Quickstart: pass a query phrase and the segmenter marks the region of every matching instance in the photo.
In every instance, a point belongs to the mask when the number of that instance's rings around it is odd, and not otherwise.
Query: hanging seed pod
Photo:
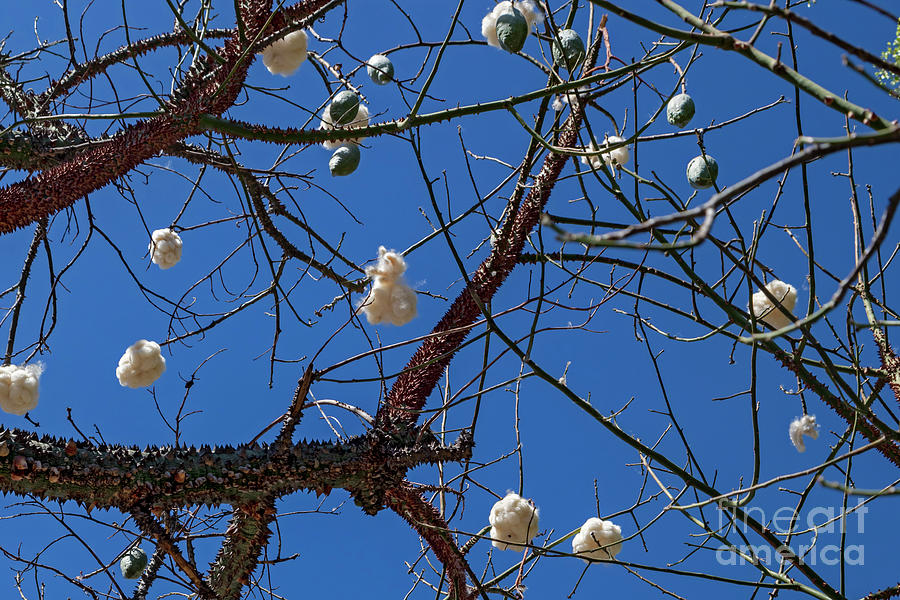
[[[394,67],[392,62],[387,56],[380,54],[375,54],[368,61],[367,68],[367,72],[371,80],[378,85],[386,85],[392,81],[394,74]]]
[[[688,163],[686,171],[687,178],[691,186],[697,189],[706,189],[712,187],[718,175],[718,168],[717,161],[710,155],[702,155],[694,158]]]
[[[522,49],[529,32],[529,26],[526,20],[520,11],[513,6],[510,12],[501,15],[497,18],[496,29],[498,40],[502,49],[512,53],[516,53]]]
[[[357,145],[352,144],[339,147],[333,154],[329,162],[329,168],[332,176],[345,176],[354,172],[359,164],[361,156],[360,151]]]
[[[148,558],[146,552],[139,547],[134,547],[125,554],[120,561],[120,568],[123,576],[127,579],[135,579],[139,578],[141,574],[147,566],[148,562]]]
[[[683,93],[675,96],[668,102],[666,112],[667,121],[672,125],[681,128],[687,125],[693,117],[695,113],[695,105],[693,99],[687,94]]]
[[[583,61],[585,57],[585,46],[583,41],[577,32],[571,29],[563,29],[558,32],[557,39],[553,40],[551,47],[554,64],[565,68],[572,73]]]
[[[332,122],[336,125],[345,125],[350,123],[356,118],[359,108],[359,98],[353,91],[345,90],[337,94],[329,107],[329,115]]]

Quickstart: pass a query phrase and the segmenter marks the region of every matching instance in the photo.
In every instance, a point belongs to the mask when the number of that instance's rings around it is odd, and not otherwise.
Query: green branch
[[[891,128],[891,123],[871,111],[846,100],[785,65],[780,61],[758,50],[747,42],[741,41],[709,24],[704,22],[676,3],[669,0],[656,0],[692,26],[699,29],[704,33],[696,33],[672,28],[641,17],[605,0],[589,0],[590,2],[634,23],[675,39],[708,45],[739,53],[817,99],[830,108],[849,116],[877,130]]]

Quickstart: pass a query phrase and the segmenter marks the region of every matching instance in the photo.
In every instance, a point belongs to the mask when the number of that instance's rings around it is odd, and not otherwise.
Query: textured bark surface
[[[464,433],[453,446],[443,446],[430,434],[418,435],[418,430],[410,430],[403,435],[389,436],[374,432],[342,442],[299,442],[284,453],[274,446],[256,444],[233,447],[158,447],[141,450],[135,447],[113,446],[97,447],[80,442],[6,429],[0,431],[0,491],[23,495],[31,494],[49,500],[70,500],[98,508],[162,510],[178,507],[228,504],[239,506],[256,503],[270,496],[278,497],[302,490],[346,489],[356,494],[356,502],[372,515],[383,507],[384,491],[398,484],[407,469],[422,464],[463,460],[471,456],[471,437]]]
[[[202,132],[199,122],[202,115],[219,116],[232,106],[242,88],[255,54],[247,44],[248,40],[260,40],[295,20],[303,23],[324,7],[336,4],[333,0],[309,0],[292,5],[286,14],[271,15],[272,1],[239,2],[242,31],[235,27],[218,52],[222,64],[207,55],[187,75],[163,114],[128,126],[116,134],[23,180],[0,189],[0,235],[25,227],[70,206],[87,195],[108,185],[177,142]],[[0,84],[4,89],[4,100],[14,96],[19,100],[10,103],[23,116],[34,117],[44,109],[28,94],[15,94],[14,84],[4,72]],[[15,147],[12,140],[1,140],[0,158],[9,157],[11,166],[27,166],[20,157],[21,139]],[[66,88],[99,71],[99,66],[87,68],[82,66],[60,79],[60,86]],[[151,39],[133,50],[139,54],[162,44],[158,39]],[[46,134],[47,126],[43,120],[35,127]],[[59,92],[55,83],[48,86],[51,95]]]

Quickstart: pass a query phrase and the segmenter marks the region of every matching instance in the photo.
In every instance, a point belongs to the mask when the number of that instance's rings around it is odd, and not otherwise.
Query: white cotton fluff
[[[417,299],[415,291],[408,286],[403,277],[407,267],[405,260],[400,254],[394,251],[388,251],[382,245],[378,251],[378,260],[375,266],[366,267],[366,275],[372,279],[372,286],[369,293],[359,304],[359,310],[364,312],[370,325],[388,322],[400,327],[412,320],[417,314]]]
[[[120,384],[133,389],[150,386],[162,375],[166,367],[165,360],[161,353],[161,348],[157,342],[140,339],[127,349],[120,359],[116,371],[116,375]]]
[[[611,151],[591,156],[582,156],[581,161],[583,164],[590,165],[592,169],[600,169],[601,159],[608,167],[612,168],[618,166],[622,166],[628,163],[630,159],[630,154],[628,146],[622,146]],[[609,136],[604,144],[604,148],[610,145],[625,142],[624,138],[617,136]],[[585,148],[586,151],[596,151],[597,147],[593,144],[589,148]]]
[[[563,109],[565,105],[570,104],[578,97],[583,103],[586,98],[586,94],[589,90],[591,86],[585,85],[586,86],[581,86],[572,91],[556,96],[551,106],[555,112]],[[583,160],[586,165],[588,163]]]
[[[490,512],[489,519],[491,526],[490,534],[493,546],[501,550],[521,550],[524,544],[529,543],[537,533],[539,517],[538,510],[530,500],[524,499],[517,494],[510,492],[502,499],[494,504]]]
[[[504,0],[496,5],[482,20],[482,34],[486,39],[489,45],[494,47],[501,48],[496,29],[497,19],[502,15],[507,14],[511,14],[513,6],[520,12],[527,22],[530,31],[534,26],[542,22],[544,17],[541,12],[531,0],[521,0],[514,3],[509,0]]]
[[[307,50],[308,38],[306,33],[301,30],[290,33],[281,39],[277,40],[263,50],[263,63],[271,74],[281,75],[286,77],[294,73],[307,58]]]
[[[584,523],[572,541],[573,553],[588,557],[595,560],[609,560],[613,558],[621,551],[622,541],[621,528],[610,521],[605,521],[593,516]],[[591,563],[589,559],[584,559],[585,563]]]
[[[789,435],[792,443],[799,453],[805,452],[806,447],[803,439],[803,435],[817,440],[819,433],[815,415],[804,415],[803,417],[794,419],[789,426]]]
[[[752,306],[756,318],[776,329],[786,327],[793,322],[766,297],[762,290],[752,294]],[[781,304],[788,312],[792,312],[796,304],[797,298],[797,290],[791,285],[778,280],[768,283],[765,287],[773,297],[779,300]]]
[[[151,241],[148,247],[151,255],[152,262],[164,270],[170,268],[179,262],[182,256],[182,250],[183,242],[179,235],[171,229],[159,229],[152,232]]]
[[[623,146],[600,155],[608,166],[622,166],[628,163],[630,159],[630,155],[628,146]],[[625,142],[624,138],[617,136],[608,136],[605,147],[610,145]]]
[[[39,378],[43,370],[43,365],[39,363],[24,365],[8,365],[0,366],[0,407],[5,412],[21,416],[34,409],[38,405],[39,389]]]
[[[340,127],[341,129],[369,127],[369,113],[368,108],[364,105],[360,104],[357,114],[349,124]],[[351,138],[342,140],[331,140],[323,142],[322,145],[326,150],[334,150],[341,146],[348,144],[359,144],[366,139],[365,136],[355,138]],[[319,128],[321,130],[330,130],[335,129],[335,125],[331,122],[327,116],[323,116]]]
[[[491,248],[495,248],[502,234],[502,223],[499,223],[496,229],[491,229],[491,232],[489,236],[489,241]]]

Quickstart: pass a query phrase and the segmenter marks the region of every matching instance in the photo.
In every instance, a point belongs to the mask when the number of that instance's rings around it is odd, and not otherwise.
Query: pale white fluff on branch
[[[39,378],[44,368],[41,363],[24,365],[8,365],[0,366],[0,407],[5,412],[21,416],[34,409],[38,405],[39,389]]]
[[[576,99],[580,99],[584,103],[587,98],[587,93],[590,88],[589,84],[579,87],[574,90],[556,96],[551,106],[554,111],[559,111],[563,109],[565,105],[570,104]],[[588,162],[582,161],[586,164]]]
[[[496,28],[498,18],[503,15],[512,13],[513,6],[520,12],[527,22],[530,31],[533,27],[542,22],[544,18],[542,13],[531,0],[521,0],[514,3],[509,0],[505,0],[500,2],[483,18],[481,27],[482,33],[490,46],[502,48],[499,41]]]
[[[284,37],[274,42],[262,51],[264,64],[271,74],[281,75],[286,77],[294,73],[307,58],[307,50],[308,38],[306,33],[300,30],[288,34]]]
[[[621,528],[610,521],[606,521],[592,516],[584,523],[572,541],[573,553],[578,554],[596,560],[609,560],[615,557],[620,551],[622,547],[622,541]],[[586,557],[583,562],[589,563]]]
[[[806,436],[812,439],[817,439],[819,433],[815,415],[804,415],[803,417],[794,419],[789,426],[789,435],[792,443],[799,453],[805,452],[806,449],[803,437]]]
[[[756,318],[776,329],[783,328],[793,323],[780,309],[776,307],[761,290],[752,295],[752,306]],[[776,280],[768,283],[765,287],[770,293],[788,312],[792,312],[796,304],[797,298],[797,290],[792,285]]]
[[[369,127],[369,113],[368,108],[364,105],[360,103],[356,116],[349,124],[339,127],[341,129],[348,129]],[[339,140],[329,140],[322,143],[323,147],[328,150],[333,150],[343,145],[350,144],[359,144],[367,138],[361,135],[360,137],[350,138]],[[323,116],[319,127],[320,130],[332,130],[336,128],[329,118],[326,111],[326,116]]]
[[[170,268],[179,262],[182,256],[182,248],[183,244],[182,240],[178,234],[172,230],[168,229],[159,229],[152,232],[151,241],[148,247],[150,252],[152,262],[164,270]]]
[[[510,492],[502,499],[494,504],[490,512],[489,519],[491,526],[490,534],[493,546],[501,550],[521,550],[524,544],[529,543],[537,533],[539,519],[538,510],[531,501],[523,498],[517,494]]]
[[[386,322],[401,326],[412,320],[417,314],[417,296],[404,280],[403,275],[407,268],[404,258],[398,253],[381,246],[378,251],[378,260],[376,264],[366,268],[366,275],[372,279],[372,286],[368,295],[359,303],[359,310],[364,312],[370,325]]]
[[[165,359],[161,354],[161,348],[157,342],[140,339],[127,349],[118,362],[116,374],[120,384],[133,389],[152,385],[162,374],[166,367]]]
[[[609,168],[623,166],[629,162],[630,158],[630,154],[628,146],[622,146],[613,150],[590,156],[583,156],[579,158],[583,164],[588,165],[593,169],[599,169],[601,165],[601,159]],[[611,145],[625,142],[624,138],[617,136],[609,136],[601,150]],[[597,147],[592,143],[590,148],[585,148],[586,151],[597,151]]]

